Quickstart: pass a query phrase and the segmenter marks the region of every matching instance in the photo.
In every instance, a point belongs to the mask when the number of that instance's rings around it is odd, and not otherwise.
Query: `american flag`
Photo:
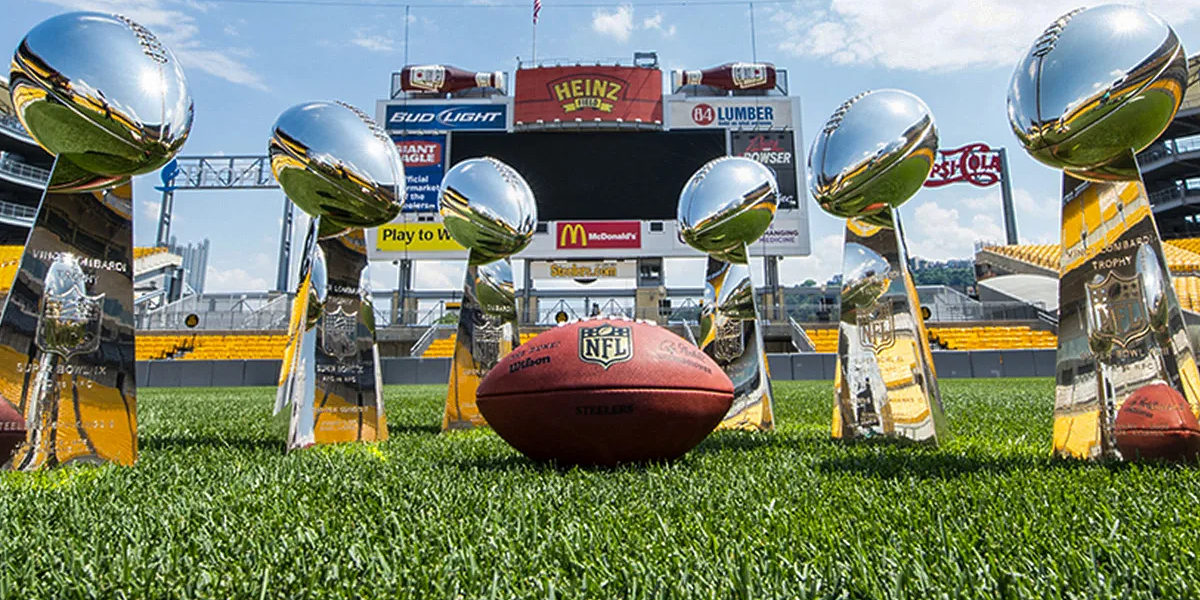
[[[533,5],[532,20],[535,25],[538,23],[538,19],[539,15],[542,5],[541,0],[534,0]]]

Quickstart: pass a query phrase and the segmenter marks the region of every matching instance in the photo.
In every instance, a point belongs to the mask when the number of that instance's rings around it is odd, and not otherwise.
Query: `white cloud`
[[[831,60],[837,64],[871,65],[894,69],[922,71],[949,71],[971,68],[1003,67],[1013,64],[1047,25],[1060,16],[1080,6],[1080,0],[975,0],[968,2],[937,2],[930,0],[899,2],[892,0],[831,0],[821,2],[826,8],[814,10],[813,3],[800,3],[791,7],[774,9],[768,21],[777,24],[783,41],[777,44],[778,48],[791,54]],[[1144,0],[1131,3],[1144,5],[1170,22],[1178,24],[1200,16],[1200,0]]]
[[[1000,224],[1000,211],[994,209],[988,213],[963,214],[956,208],[947,208],[934,201],[926,201],[913,209],[912,218],[903,219],[907,243],[912,256],[938,261],[953,259],[969,258],[973,256],[975,243],[980,241],[1004,243],[1004,228]],[[966,209],[965,204],[958,204]]]
[[[82,10],[123,14],[154,32],[176,56],[185,69],[200,71],[233,83],[261,90],[267,90],[263,78],[237,57],[247,55],[245,50],[222,47],[212,47],[199,39],[199,28],[194,17],[184,12],[168,7],[163,0],[41,0],[42,2],[73,10]],[[202,12],[207,9],[207,5],[191,2],[186,5]]]
[[[818,240],[814,240],[812,246],[812,254],[806,257],[792,258],[786,258],[780,265],[780,277],[782,285],[790,285],[799,284],[808,279],[814,279],[818,285],[823,285],[833,276],[841,272],[842,264],[842,251],[844,239],[843,234],[829,234]]]
[[[633,17],[633,7],[628,4],[621,4],[612,13],[599,9],[593,12],[592,28],[595,32],[612,37],[618,41],[623,42],[628,41],[634,28]]]
[[[152,223],[157,227],[160,215],[161,196],[157,196],[155,200],[139,200],[137,203],[140,210],[138,216],[140,221]]]
[[[413,276],[413,284],[416,289],[462,290],[465,274],[465,261],[443,261],[433,262],[425,261],[417,263]]]
[[[266,278],[258,275],[253,275],[241,268],[225,269],[219,269],[208,265],[206,272],[205,289],[212,292],[225,291],[262,291],[268,289],[269,285]]]
[[[394,50],[395,42],[390,35],[366,29],[360,29],[355,32],[354,36],[351,40],[352,44],[373,52],[390,52]]]
[[[676,26],[672,24],[665,27],[663,25],[664,17],[661,12],[656,12],[654,15],[643,20],[641,25],[642,29],[649,30],[657,30],[665,37],[674,37],[677,31]]]

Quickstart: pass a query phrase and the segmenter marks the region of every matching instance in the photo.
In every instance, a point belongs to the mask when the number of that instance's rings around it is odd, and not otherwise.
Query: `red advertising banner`
[[[518,124],[536,123],[539,119],[548,124],[556,121],[573,122],[577,119],[587,122],[596,120],[653,123],[662,123],[662,84],[661,71],[657,69],[617,66],[565,66],[535,68],[518,70],[515,77],[514,122]]]
[[[580,221],[576,222],[556,222],[556,249],[636,249],[641,247],[641,223],[637,221]]]
[[[979,187],[987,187],[1000,182],[1004,176],[1002,162],[999,152],[982,143],[972,143],[953,150],[939,150],[940,159],[933,166],[930,176],[924,184],[925,187],[939,187],[958,182],[966,182]]]

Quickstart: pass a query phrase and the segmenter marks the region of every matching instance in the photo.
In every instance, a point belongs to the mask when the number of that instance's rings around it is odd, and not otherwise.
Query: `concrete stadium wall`
[[[137,384],[146,387],[209,387],[272,386],[276,384],[281,360],[231,360],[213,361],[191,360],[155,360],[136,363]],[[934,360],[938,377],[944,378],[1053,377],[1055,369],[1055,351],[1051,349],[1034,350],[958,351],[934,351]],[[444,384],[449,380],[450,358],[404,358],[381,358],[384,384]],[[837,357],[833,354],[801,354],[768,354],[768,367],[772,378],[776,380],[833,380]]]

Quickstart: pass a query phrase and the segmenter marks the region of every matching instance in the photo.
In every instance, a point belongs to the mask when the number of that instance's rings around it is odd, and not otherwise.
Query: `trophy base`
[[[1057,456],[1090,459],[1120,459],[1154,453],[1155,436],[1140,436],[1133,447],[1126,443],[1138,420],[1176,422],[1183,432],[1200,438],[1200,426],[1195,425],[1200,409],[1200,377],[1146,192],[1140,177],[1121,181],[1085,182],[1064,174],[1062,216],[1062,253],[1059,284],[1060,310],[1054,416],[1054,451]],[[1137,410],[1123,411],[1130,399],[1149,394],[1158,398]],[[1156,436],[1167,454],[1171,436]]]
[[[510,258],[504,258],[484,264],[477,264],[473,251],[468,257],[468,261],[442,425],[442,431],[469,429],[488,426],[476,404],[476,394],[480,381],[497,362],[520,344],[517,322],[517,308]]]
[[[732,253],[735,263],[709,256],[707,266],[706,289],[702,307],[700,329],[700,347],[731,379],[734,389],[734,399],[731,408],[716,429],[730,429],[764,431],[774,429],[773,408],[773,395],[767,370],[761,330],[758,325],[759,314],[750,267],[747,259],[748,253],[744,247],[740,253]]]
[[[899,230],[879,223],[895,223],[891,210],[872,216],[870,224],[856,218],[846,221],[841,306],[832,431],[832,438],[843,439],[885,437],[905,439],[918,442],[937,443],[946,433],[939,388],[917,293],[908,270]]]
[[[128,181],[107,191],[55,192],[65,168],[57,160],[51,174],[51,183],[40,204],[0,319],[0,396],[25,417],[25,439],[5,466],[13,470],[33,470],[74,463],[114,463],[131,466],[138,457],[133,309],[132,189]]]
[[[334,443],[382,441],[387,438],[386,418],[382,402],[380,368],[374,334],[374,313],[365,284],[364,272],[367,265],[364,232],[360,229],[317,241],[320,219],[312,219],[301,259],[300,284],[294,301],[275,412],[291,404],[287,450]],[[324,294],[309,294],[312,286],[324,286]],[[309,306],[314,299],[323,297],[325,302],[319,307]]]

